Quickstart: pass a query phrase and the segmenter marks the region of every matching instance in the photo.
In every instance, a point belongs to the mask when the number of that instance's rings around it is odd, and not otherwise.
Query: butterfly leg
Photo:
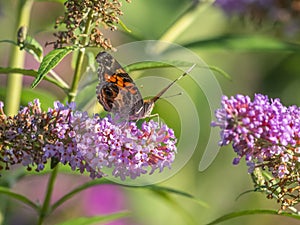
[[[158,113],[154,113],[156,114],[153,114],[147,117],[149,120],[153,118],[157,117],[157,121],[159,125],[160,123],[160,118]]]

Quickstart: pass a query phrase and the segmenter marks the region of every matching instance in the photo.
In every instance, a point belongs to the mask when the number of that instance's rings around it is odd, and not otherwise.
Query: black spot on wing
[[[119,92],[119,90],[118,86],[117,86],[114,84],[106,84],[108,85],[104,85],[102,88],[102,90],[105,96],[108,98],[114,100],[112,99],[116,98]]]
[[[96,91],[97,95],[97,98],[100,104],[102,105],[105,110],[110,112],[113,107],[113,104],[116,97],[117,99],[117,97],[119,93],[119,87],[112,83],[104,84],[102,84],[100,83],[97,87]]]

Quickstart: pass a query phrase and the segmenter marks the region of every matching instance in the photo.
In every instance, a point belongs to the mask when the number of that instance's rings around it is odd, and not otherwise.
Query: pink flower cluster
[[[123,181],[127,177],[133,179],[148,172],[148,168],[151,168],[150,175],[157,169],[161,172],[164,167],[170,167],[175,158],[176,148],[175,144],[176,140],[173,131],[164,124],[161,128],[158,123],[153,121],[144,122],[139,129],[135,122],[129,122],[125,125],[121,126],[115,123],[108,117],[102,119],[98,116],[90,118],[85,114],[75,113],[73,124],[76,135],[75,139],[77,144],[77,148],[88,164],[96,171],[101,171],[104,167],[113,168],[113,176],[120,177]]]

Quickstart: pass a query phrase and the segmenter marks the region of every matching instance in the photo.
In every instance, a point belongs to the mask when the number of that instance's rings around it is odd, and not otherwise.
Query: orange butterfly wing
[[[128,119],[138,111],[140,111],[143,107],[144,102],[140,93],[138,89],[133,81],[129,75],[125,71],[122,67],[109,53],[105,52],[101,52],[97,55],[96,60],[99,65],[98,71],[99,83],[96,89],[97,98],[99,102],[103,107],[107,111],[119,116],[124,119]]]

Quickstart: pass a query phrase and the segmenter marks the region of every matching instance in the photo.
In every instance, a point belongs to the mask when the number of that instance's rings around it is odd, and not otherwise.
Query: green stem
[[[49,178],[46,194],[41,210],[39,214],[39,219],[37,224],[40,225],[42,225],[45,218],[48,215],[50,207],[51,199],[53,191],[54,185],[58,172],[58,166],[56,166],[53,170]]]
[[[38,225],[42,225],[45,218],[49,213],[51,210],[50,206],[53,189],[56,177],[57,177],[58,170],[58,166],[56,166],[52,172],[49,179],[48,183],[47,188],[45,199],[39,215]],[[79,82],[81,75],[83,61],[84,57],[85,49],[84,47],[79,50],[79,52],[77,56],[76,65],[72,85],[68,94],[68,98],[69,102],[74,101],[76,94]],[[88,19],[85,28],[83,35],[82,33],[83,38],[82,43],[81,42],[82,46],[86,46],[87,39],[86,37],[90,29],[90,27],[92,23],[92,17],[93,13],[91,10],[88,15]]]
[[[22,86],[22,76],[13,73],[8,75],[7,84],[7,89],[6,93],[5,106],[6,114],[11,115],[16,114],[19,108],[21,94]],[[18,30],[22,26],[28,26],[30,19],[31,9],[34,2],[33,0],[19,0],[17,8],[19,10],[14,15],[18,15],[14,30]],[[25,55],[25,51],[21,51],[18,47],[13,45],[12,47],[10,59],[9,67],[16,68],[22,68],[24,65]]]
[[[57,86],[65,88],[69,88],[69,85],[57,74],[56,74],[54,70],[50,70],[49,72],[59,85]]]
[[[83,62],[85,53],[85,47],[84,47],[79,50],[76,61],[76,66],[75,68],[73,81],[71,86],[70,91],[68,94],[68,101],[71,102],[75,100],[77,93],[78,85],[81,77],[82,71]],[[87,43],[86,43],[88,39],[86,38],[91,26],[92,22],[93,15],[93,11],[91,10],[88,15],[88,18],[86,23],[84,33],[82,34],[83,40],[82,38],[82,43],[79,43],[83,46],[86,46]]]
[[[73,81],[69,92],[68,95],[68,101],[71,102],[75,100],[77,93],[78,86],[81,75],[82,66],[84,57],[85,49],[86,48],[83,48],[79,50],[76,61],[76,66],[75,68]]]

